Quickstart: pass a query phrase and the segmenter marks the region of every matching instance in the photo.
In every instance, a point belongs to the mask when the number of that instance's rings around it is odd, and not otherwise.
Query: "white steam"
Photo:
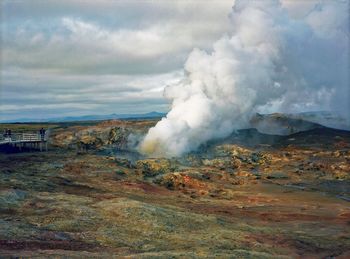
[[[185,65],[185,78],[178,84],[165,88],[165,97],[172,101],[171,111],[154,127],[150,129],[140,146],[142,152],[158,156],[177,156],[197,148],[208,140],[227,136],[235,129],[247,126],[250,118],[255,112],[295,112],[311,110],[335,110],[349,117],[349,54],[348,1],[308,1],[309,5],[302,5],[303,1],[277,0],[236,0],[231,13],[232,31],[229,35],[225,35],[215,43],[211,54],[195,48],[189,56]]]

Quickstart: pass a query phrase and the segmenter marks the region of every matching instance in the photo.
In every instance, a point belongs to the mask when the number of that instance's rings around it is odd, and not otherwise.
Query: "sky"
[[[0,0],[0,70],[0,121],[25,118],[42,119],[58,117],[100,114],[144,113],[153,111],[168,112],[172,103],[163,96],[165,87],[177,84],[186,77],[184,66],[190,54],[196,48],[211,54],[216,41],[226,35],[231,35],[234,29],[230,20],[234,0],[158,0],[107,0]],[[310,11],[317,7],[319,2],[331,2],[336,0],[279,0],[282,6],[292,18],[301,19],[309,15]],[[327,34],[327,26],[322,26],[324,18],[309,21],[312,26],[319,27]],[[331,17],[332,27],[341,17],[335,12],[331,12],[324,17]]]
[[[56,117],[94,114],[164,112],[169,111],[169,103],[163,96],[163,87],[177,82],[183,75],[183,66],[189,53],[196,47],[210,50],[214,41],[230,30],[228,17],[232,4],[232,0],[206,1],[84,1],[62,0],[58,1],[42,0],[1,0],[1,58],[0,97],[0,120],[11,120],[23,118],[42,119]]]

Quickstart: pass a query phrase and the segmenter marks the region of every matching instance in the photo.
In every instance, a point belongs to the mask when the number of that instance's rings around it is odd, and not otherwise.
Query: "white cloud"
[[[166,112],[168,105],[162,96],[164,87],[180,79],[182,66],[188,54],[194,47],[211,48],[212,42],[229,29],[229,21],[227,17],[232,5],[232,0],[223,0],[214,2],[204,1],[88,1],[74,0],[48,1],[44,3],[40,0],[29,1],[1,1],[2,22],[1,26],[1,83],[0,87],[1,119],[10,119],[26,114],[32,116],[50,116],[56,112],[60,115],[88,113],[137,112],[157,110]]]
[[[119,2],[112,3],[108,1],[97,4],[89,0],[82,8],[82,12],[78,14],[76,10],[81,1],[64,1],[58,5],[57,13],[55,16],[54,5],[51,1],[46,7],[51,16],[44,16],[43,20],[29,15],[37,12],[35,6],[40,9],[44,7],[38,2],[34,1],[30,7],[25,3],[8,3],[7,5],[20,9],[19,13],[13,13],[15,18],[6,13],[9,21],[5,23],[3,51],[3,62],[5,66],[15,66],[33,69],[49,68],[53,70],[59,70],[63,73],[98,74],[162,73],[181,68],[186,56],[194,47],[209,48],[214,40],[224,32],[229,30],[227,15],[230,11],[231,1],[219,1],[213,9],[213,3],[192,1],[166,2],[141,2],[140,6],[133,2],[129,3]],[[96,13],[101,8],[111,16],[91,18],[91,13]],[[136,18],[137,25],[130,26],[135,20],[125,14],[143,14]],[[30,19],[25,20],[18,14],[27,15]],[[24,11],[25,6],[28,10]]]

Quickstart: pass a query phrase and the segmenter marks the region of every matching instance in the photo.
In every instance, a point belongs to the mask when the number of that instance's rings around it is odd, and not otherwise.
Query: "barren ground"
[[[236,133],[226,139],[208,144],[198,152],[172,159],[142,157],[126,148],[129,134],[142,135],[155,121],[114,121],[88,125],[52,125],[50,152],[0,152],[0,257],[33,257],[64,256],[80,258],[85,257],[170,258],[315,258],[350,258],[350,133],[321,127],[284,137],[263,135],[254,130],[247,130]],[[20,125],[21,130],[32,129],[40,125]]]

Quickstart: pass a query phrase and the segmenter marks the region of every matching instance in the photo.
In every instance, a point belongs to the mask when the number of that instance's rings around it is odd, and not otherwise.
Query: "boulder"
[[[117,165],[122,167],[129,168],[133,168],[133,166],[130,160],[123,158],[115,158],[115,161]]]
[[[232,164],[230,158],[216,158],[214,159],[210,159],[212,160],[206,159],[202,160],[203,165],[217,168],[221,170],[232,167]]]
[[[114,145],[118,148],[120,149],[125,148],[127,147],[129,131],[123,127],[113,127],[109,132],[108,138],[106,142],[107,142],[108,145]]]
[[[136,164],[136,168],[141,170],[142,174],[146,177],[153,177],[158,175],[167,173],[175,171],[176,167],[176,164],[172,161],[168,159],[145,159],[143,160],[138,160]]]
[[[187,173],[173,172],[175,173],[169,173],[164,175],[160,178],[155,181],[158,184],[164,186],[169,189],[171,190],[192,189],[208,189],[208,184],[205,182],[194,177]]]

